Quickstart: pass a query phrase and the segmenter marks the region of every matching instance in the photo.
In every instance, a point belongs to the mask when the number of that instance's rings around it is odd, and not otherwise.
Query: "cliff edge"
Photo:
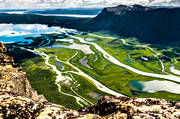
[[[97,104],[89,107],[85,107],[79,110],[79,111],[68,109],[59,105],[48,102],[43,95],[39,95],[34,91],[30,85],[29,81],[28,81],[25,73],[21,71],[21,66],[15,63],[12,57],[6,55],[6,49],[2,42],[0,42],[0,118],[17,119],[73,119],[71,118],[80,119],[180,119],[180,102],[169,102],[165,100],[161,99],[145,98],[135,98],[121,97],[109,96],[101,97]]]

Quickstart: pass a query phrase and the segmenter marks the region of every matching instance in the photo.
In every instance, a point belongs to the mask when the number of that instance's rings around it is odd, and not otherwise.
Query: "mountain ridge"
[[[105,30],[114,32],[123,37],[123,36],[128,37],[135,37],[139,39],[144,42],[151,43],[160,43],[166,45],[168,45],[174,43],[173,45],[174,45],[179,41],[180,35],[180,25],[179,20],[180,22],[180,17],[179,12],[180,14],[180,8],[158,8],[146,7],[138,5],[128,6],[122,5],[120,5],[116,7],[112,7],[104,8],[102,11],[99,15],[88,22],[88,25],[85,25],[85,29],[89,29],[93,31],[98,31]]]

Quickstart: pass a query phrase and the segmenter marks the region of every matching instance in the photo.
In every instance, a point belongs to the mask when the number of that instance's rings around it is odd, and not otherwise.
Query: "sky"
[[[53,8],[78,8],[89,7],[87,8],[96,7],[100,7],[115,6],[121,4],[129,5],[136,4],[146,5],[150,5],[171,6],[180,6],[180,0],[0,0],[0,9],[36,9]]]

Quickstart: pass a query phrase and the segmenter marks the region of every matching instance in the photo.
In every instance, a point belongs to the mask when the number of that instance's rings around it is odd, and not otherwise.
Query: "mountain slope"
[[[180,8],[157,8],[145,7],[137,5],[131,6],[126,6],[120,5],[116,7],[106,8],[96,17],[89,22],[86,29],[95,30],[95,31],[104,30],[112,31],[119,34],[120,36],[135,37],[139,38],[141,41],[151,43],[159,43],[167,45],[168,44],[176,44],[176,42],[179,42],[180,34]]]
[[[37,24],[35,23],[41,24],[45,24],[51,26],[58,26],[70,28],[74,28],[74,29],[80,26],[78,25],[81,24],[84,22],[89,20],[89,18],[76,18],[56,16],[45,16],[33,14],[14,14],[0,13],[0,23],[5,23],[22,24]]]

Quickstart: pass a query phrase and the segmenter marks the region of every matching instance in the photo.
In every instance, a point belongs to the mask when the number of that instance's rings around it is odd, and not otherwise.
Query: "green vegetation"
[[[145,72],[149,72],[164,73],[162,72],[161,71],[161,64],[160,64],[158,59],[154,57],[154,54],[150,49],[142,47],[134,46],[130,46],[124,45],[121,39],[123,38],[120,38],[114,37],[114,39],[110,38],[102,38],[89,35],[87,35],[83,37],[81,35],[81,37],[85,39],[88,38],[97,39],[99,40],[95,41],[96,43],[104,49],[110,54],[120,61],[121,62],[128,65],[140,70],[147,71]],[[144,56],[149,58],[149,60],[147,61],[143,61],[145,60],[141,59],[141,56]],[[122,39],[125,40],[126,42],[126,39]],[[129,61],[131,62],[126,62]]]
[[[87,39],[85,38],[99,39],[95,41],[92,42],[95,42],[102,47],[110,54],[117,58],[119,61],[123,62],[123,63],[141,70],[144,71],[162,74],[164,74],[161,70],[161,65],[158,59],[158,58],[163,56],[165,54],[161,54],[161,51],[156,50],[158,49],[153,48],[154,51],[158,53],[159,56],[155,57],[155,53],[153,52],[148,48],[144,48],[132,46],[124,46],[121,41],[116,39],[116,37],[113,38],[115,39],[109,38],[103,38],[92,36],[87,35],[83,36],[78,36]],[[132,90],[136,90],[128,86],[130,80],[144,81],[159,80],[164,80],[162,79],[148,77],[140,75],[138,75],[123,68],[121,68],[115,65],[113,65],[109,62],[105,60],[107,64],[102,72],[102,70],[97,70],[92,63],[99,64],[99,62],[90,62],[92,61],[90,57],[88,57],[88,63],[92,68],[93,66],[93,70],[88,69],[83,66],[80,65],[77,60],[77,57],[72,60],[73,64],[75,64],[85,72],[92,76],[97,80],[98,80],[108,87],[119,92],[128,96],[135,96],[129,91]],[[163,98],[169,100],[179,100],[179,95],[166,92],[147,93],[143,92],[145,93],[138,93],[139,98],[140,97],[152,97]],[[147,61],[143,61],[140,57],[140,56],[144,56],[149,58],[149,60]],[[122,61],[130,58],[130,60],[136,63],[126,63]],[[171,64],[173,63],[170,61],[165,61],[164,63],[166,67],[166,62],[167,62]],[[103,57],[100,55],[98,55],[98,59],[99,58]],[[93,51],[97,53],[93,47],[92,46]],[[167,69],[169,69],[171,65],[168,65]],[[135,43],[131,43],[134,44],[138,44],[137,42]],[[119,51],[118,53],[116,52]],[[168,71],[171,73],[169,70]]]
[[[30,82],[33,88],[38,91],[38,94],[42,94],[46,97],[48,101],[59,104],[66,107],[75,109],[79,109],[80,107],[76,102],[75,98],[73,98],[69,96],[64,95],[58,91],[58,89],[55,83],[56,76],[55,72],[52,72],[52,69],[48,67],[45,63],[44,59],[39,56],[36,57],[31,59],[27,59],[23,61],[22,60],[23,67],[23,71],[27,72],[28,79]],[[63,92],[73,95],[77,95],[71,90],[71,86],[72,88],[78,95],[82,96],[88,100],[93,103],[97,103],[98,98],[101,96],[106,94],[98,90],[93,84],[83,77],[79,76],[79,75],[63,73],[64,76],[68,76],[73,78],[73,79],[77,81],[78,82],[70,82],[70,84],[67,84],[63,82],[60,82],[61,86]],[[55,65],[59,70],[59,66],[54,62],[57,62],[54,57],[57,56],[62,60],[66,61],[67,59],[71,58],[74,52],[75,51],[67,49],[61,48],[50,48],[46,50],[42,48],[38,50],[45,51],[47,51],[45,53],[49,54],[50,58],[49,63]],[[66,64],[62,64],[65,68],[61,71],[63,72],[68,71],[75,71],[73,68]],[[98,97],[96,95],[95,97],[90,94],[92,93],[98,95]],[[63,52],[59,52],[59,50],[61,51]]]
[[[31,59],[27,59],[22,62],[23,66],[23,72],[24,70],[27,74],[28,80],[29,80],[32,87],[34,89],[39,93],[37,94],[43,94],[46,98],[49,101],[69,108],[76,109],[80,108],[81,107],[77,104],[75,99],[71,97],[62,94],[58,91],[58,87],[53,83],[55,83],[56,75],[51,69],[44,64],[44,59],[40,58],[42,57],[37,56],[37,57]]]
[[[80,85],[76,91],[78,94],[87,99],[95,104],[96,104],[100,96],[104,96],[109,94],[103,93],[103,92],[98,90],[95,86],[94,84],[89,81],[84,77],[74,74],[71,73],[72,75]],[[90,93],[96,93],[97,95],[98,96],[94,96],[92,95],[91,97]]]
[[[145,97],[156,98],[165,99],[169,101],[180,101],[180,95],[178,94],[168,93],[170,92],[158,91],[160,92],[152,93],[143,93],[143,95],[138,95],[138,97]]]
[[[99,96],[105,95],[107,94],[97,89],[93,83],[88,79],[78,74],[77,70],[66,61],[68,61],[75,66],[85,73],[98,81],[107,87],[115,91],[128,96],[148,97],[163,98],[169,100],[180,100],[180,95],[175,94],[166,92],[162,92],[150,93],[143,92],[130,86],[130,81],[141,81],[164,80],[162,79],[149,77],[137,74],[125,68],[116,65],[105,59],[103,55],[93,46],[91,46],[91,50],[95,53],[93,54],[85,54],[79,50],[65,48],[61,47],[57,48],[40,48],[36,50],[43,52],[50,56],[49,63],[57,67],[58,70],[61,71],[63,76],[70,78],[69,80],[61,81],[59,83],[61,86],[61,91],[65,93],[82,97],[89,101],[93,103],[97,102]],[[168,73],[172,74],[169,69],[173,64],[176,69],[180,69],[180,60],[176,53],[170,52],[163,49],[152,48],[147,44],[142,45],[135,38],[127,39],[118,37],[114,35],[102,34],[108,38],[94,36],[85,34],[87,35],[79,35],[77,37],[93,39],[98,39],[90,42],[95,42],[110,54],[124,64],[131,66],[142,71],[160,74],[164,74]],[[47,99],[52,102],[71,108],[75,109],[79,109],[80,107],[76,102],[75,98],[68,96],[64,95],[58,91],[57,86],[53,83],[55,83],[56,75],[51,68],[46,65],[44,59],[38,56],[30,59],[23,60],[23,69],[27,74],[31,84],[34,89],[38,91],[39,94],[44,94]],[[80,59],[84,58],[86,55],[87,64],[90,68],[80,62]],[[56,44],[70,45],[72,43],[62,42],[58,42],[54,43]],[[162,65],[160,61],[164,64],[166,72],[162,72]],[[81,44],[79,40],[72,38],[70,39],[74,39],[74,43]],[[57,56],[60,61],[55,60]],[[148,60],[143,59],[142,56],[148,59]],[[123,44],[125,40],[127,44]],[[78,53],[75,57],[71,57]],[[135,94],[131,92],[135,90]],[[177,59],[176,64],[174,59]],[[69,39],[69,37],[66,38]]]

